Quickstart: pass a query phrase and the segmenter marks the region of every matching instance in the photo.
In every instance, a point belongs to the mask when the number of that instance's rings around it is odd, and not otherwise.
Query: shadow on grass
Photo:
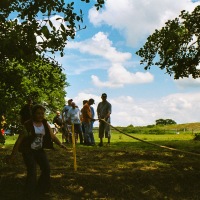
[[[139,142],[128,142],[124,143],[114,143],[109,147],[91,147],[77,146],[77,164],[78,168],[76,173],[73,168],[73,158],[71,146],[67,152],[56,148],[55,151],[47,151],[50,162],[51,168],[52,187],[49,196],[41,199],[53,200],[58,199],[86,200],[87,199],[130,200],[152,200],[150,199],[191,200],[200,199],[200,192],[199,188],[200,182],[200,164],[199,157],[185,155],[180,153],[168,151],[155,147],[150,147],[146,144],[142,144]],[[0,194],[1,200],[7,200],[22,199],[23,187],[25,179],[25,168],[21,157],[19,154],[14,165],[6,165],[1,161],[1,173],[0,186],[1,190]],[[0,149],[1,158],[11,150],[9,148]],[[174,147],[180,146],[175,142],[168,142]]]

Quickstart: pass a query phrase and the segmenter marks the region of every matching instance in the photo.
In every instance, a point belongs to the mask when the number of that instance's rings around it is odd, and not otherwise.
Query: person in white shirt
[[[26,186],[25,191],[28,199],[37,199],[38,196],[34,195],[41,195],[49,191],[50,181],[50,170],[49,161],[46,154],[44,149],[53,149],[53,142],[63,148],[68,149],[60,141],[53,132],[45,118],[45,113],[46,109],[41,105],[33,105],[32,114],[32,118],[24,123],[24,125],[16,141],[11,154],[8,159],[8,163],[9,162],[14,159],[18,151],[22,153],[22,156],[27,169]],[[39,178],[37,182],[37,170],[36,165],[39,165],[41,173]]]
[[[69,99],[68,101],[68,105],[65,105],[62,111],[62,118],[64,126],[64,130],[62,134],[62,139],[63,143],[65,139],[66,141],[66,143],[70,143],[70,122],[68,118],[67,114],[69,110],[72,107],[71,104],[73,100],[74,99]]]
[[[68,120],[72,123],[70,124],[74,124],[74,130],[76,134],[78,134],[80,140],[80,144],[83,144],[83,135],[81,123],[80,116],[81,118],[81,113],[79,109],[73,101],[71,104],[72,108],[70,109],[69,110],[67,114]]]

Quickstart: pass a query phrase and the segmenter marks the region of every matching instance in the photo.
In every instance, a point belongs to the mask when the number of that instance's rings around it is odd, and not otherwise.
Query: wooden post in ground
[[[74,166],[74,171],[77,171],[76,155],[76,141],[74,128],[74,124],[72,124],[72,136],[73,150]]]

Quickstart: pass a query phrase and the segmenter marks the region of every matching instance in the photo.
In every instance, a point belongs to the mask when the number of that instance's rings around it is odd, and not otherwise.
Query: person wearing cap
[[[95,116],[95,112],[94,109],[92,105],[95,104],[94,99],[92,99],[92,103],[93,102],[91,106],[90,104],[90,107],[93,120]],[[91,125],[92,127],[90,128],[94,129],[93,128],[94,121],[91,121]]]
[[[81,110],[82,116],[82,122],[84,127],[85,133],[85,139],[84,144],[89,145],[95,146],[95,142],[92,128],[92,122],[95,121],[92,117],[92,114],[90,106],[94,104],[94,99],[89,99],[88,102],[86,102]]]
[[[82,126],[81,124],[82,128],[83,136],[84,144],[86,144],[86,139],[87,141],[86,137],[87,139],[85,132],[84,125],[82,121],[82,110],[81,112],[81,120]],[[85,103],[89,102],[87,101],[89,100],[83,100],[83,105],[84,107]]]
[[[68,101],[68,105],[65,105],[62,111],[62,117],[64,125],[65,130],[64,131],[62,135],[62,139],[63,143],[65,139],[67,144],[68,143],[70,142],[70,133],[69,128],[70,124],[67,114],[69,110],[72,107],[71,104],[73,101],[73,99],[69,99]]]
[[[99,103],[97,107],[97,115],[99,119],[99,135],[100,141],[99,146],[103,146],[103,139],[105,134],[105,138],[108,138],[108,145],[110,145],[111,134],[110,131],[110,126],[107,123],[109,123],[110,125],[110,117],[112,108],[111,104],[107,101],[107,94],[105,93],[104,92],[101,96],[102,102]],[[103,120],[105,120],[107,122],[106,124]]]
[[[94,99],[90,99],[89,101],[91,101],[90,109],[91,111],[92,119],[94,119],[95,115],[95,113],[94,109],[92,105],[96,103],[95,102]],[[93,125],[95,121],[95,120],[91,120],[91,128],[92,134],[91,138],[92,144],[95,144],[94,136],[93,129]]]
[[[78,134],[80,140],[80,144],[83,144],[83,135],[82,131],[81,122],[80,118],[81,114],[79,109],[73,101],[71,104],[72,108],[70,109],[69,110],[67,114],[67,116],[71,124],[74,124],[74,130],[76,134]]]

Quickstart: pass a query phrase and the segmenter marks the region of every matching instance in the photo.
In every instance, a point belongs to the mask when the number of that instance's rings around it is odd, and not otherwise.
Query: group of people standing
[[[71,141],[71,126],[73,123],[74,127],[74,131],[79,139],[80,140],[80,144],[84,144],[86,145],[93,146],[95,145],[95,141],[93,131],[93,125],[95,120],[99,120],[99,135],[100,141],[99,146],[103,146],[103,140],[104,136],[109,139],[108,140],[108,144],[110,144],[110,137],[111,139],[110,129],[109,122],[110,124],[111,105],[107,100],[107,94],[105,93],[101,94],[102,102],[99,103],[97,107],[97,113],[98,119],[95,119],[95,113],[94,109],[92,105],[95,103],[94,99],[84,100],[82,109],[79,109],[77,105],[73,102],[73,98],[68,100],[68,105],[65,105],[62,111],[62,115],[58,110],[53,120],[53,122],[58,129],[59,127],[59,131],[62,132],[62,140],[63,144],[65,142],[70,143]]]

